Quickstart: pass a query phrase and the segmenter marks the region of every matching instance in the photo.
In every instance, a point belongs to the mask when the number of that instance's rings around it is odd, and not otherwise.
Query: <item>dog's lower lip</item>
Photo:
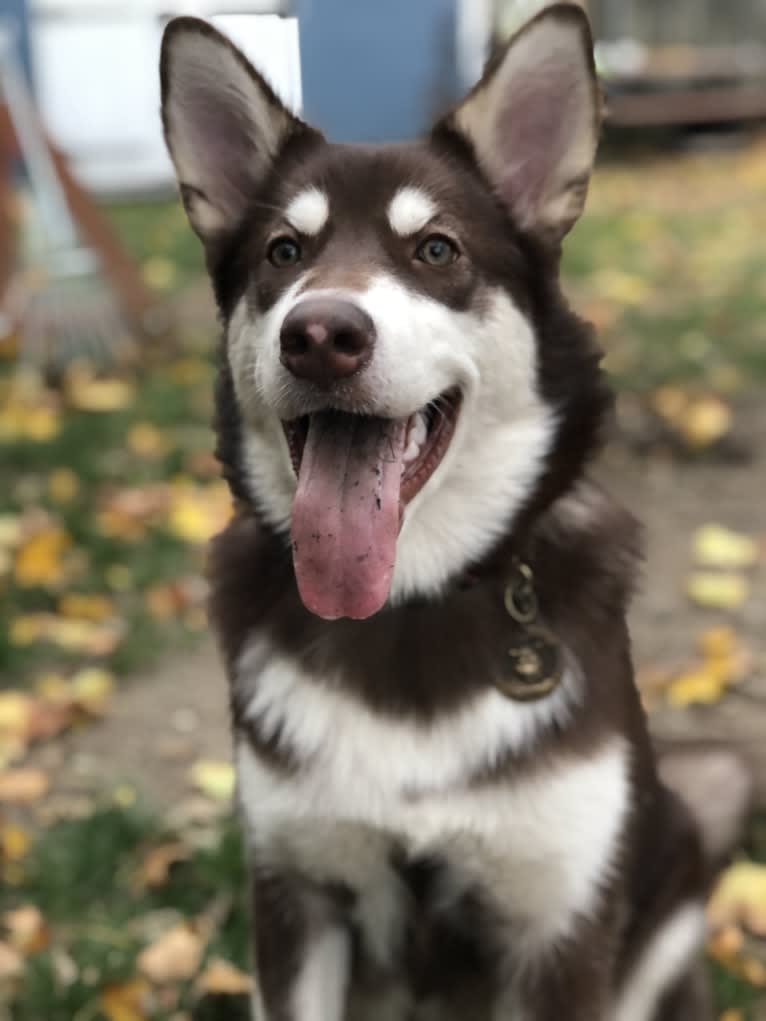
[[[418,413],[426,417],[428,428],[427,436],[416,458],[405,465],[402,476],[401,491],[401,502],[403,506],[410,502],[425,484],[441,462],[448,448],[454,433],[462,400],[462,393],[457,388],[446,392],[410,417],[413,420]],[[303,451],[308,433],[309,416],[282,422],[294,471],[299,475]]]

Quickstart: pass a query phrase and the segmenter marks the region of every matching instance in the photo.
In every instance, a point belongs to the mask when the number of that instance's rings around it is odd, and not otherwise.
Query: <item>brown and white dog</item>
[[[203,242],[225,332],[217,395],[219,452],[239,510],[212,550],[213,617],[229,670],[239,794],[251,863],[258,1021],[701,1021],[707,1014],[698,969],[706,885],[727,837],[712,835],[707,854],[692,815],[660,781],[633,679],[625,614],[640,550],[634,520],[584,477],[609,400],[591,330],[569,310],[559,285],[560,242],[582,211],[599,135],[600,100],[587,21],[578,7],[560,3],[531,21],[495,59],[475,89],[420,142],[382,147],[335,145],[288,112],[240,52],[203,21],[178,18],[165,31],[161,66],[164,126],[189,219]]]

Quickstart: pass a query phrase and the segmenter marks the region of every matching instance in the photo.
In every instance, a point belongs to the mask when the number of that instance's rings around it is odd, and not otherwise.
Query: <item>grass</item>
[[[159,822],[136,809],[110,806],[99,809],[86,819],[61,822],[48,831],[0,894],[0,907],[5,911],[27,904],[42,906],[50,934],[50,944],[27,957],[25,971],[12,999],[12,1021],[119,1021],[119,1015],[108,1013],[108,990],[119,1001],[119,987],[137,979],[136,955],[157,933],[184,920],[196,925],[208,911],[216,920],[197,972],[215,957],[247,969],[248,933],[243,856],[238,830],[229,822],[223,823],[208,848],[192,851],[189,858],[174,865],[165,883],[151,890],[136,881],[148,853],[169,837]],[[246,996],[198,996],[192,979],[168,983],[164,994],[169,1006],[165,1009],[158,989],[155,997],[147,990],[137,1021],[170,1021],[186,1011],[201,1021],[246,1021]],[[62,960],[72,963],[62,969]]]

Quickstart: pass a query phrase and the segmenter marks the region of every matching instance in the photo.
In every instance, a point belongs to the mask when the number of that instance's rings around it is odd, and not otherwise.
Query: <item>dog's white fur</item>
[[[626,985],[619,998],[612,1021],[650,1021],[658,1003],[690,966],[691,962],[702,946],[705,930],[704,910],[701,904],[692,901],[678,909],[657,933],[632,971]]]
[[[285,212],[285,218],[298,233],[310,236],[318,235],[327,224],[330,214],[329,202],[326,194],[316,187],[310,187],[301,192],[291,200]]]
[[[296,481],[280,422],[314,410],[280,361],[279,332],[284,318],[297,301],[309,295],[333,293],[359,304],[372,318],[378,336],[370,365],[355,385],[353,410],[393,418],[406,418],[455,385],[462,389],[463,403],[455,435],[440,466],[407,507],[398,543],[391,599],[394,603],[415,595],[437,595],[451,578],[484,554],[504,534],[533,487],[552,442],[555,425],[554,411],[539,397],[536,375],[536,347],[532,326],[503,289],[487,292],[480,311],[457,312],[434,300],[411,291],[392,277],[380,274],[362,291],[303,290],[304,280],[298,280],[265,315],[253,315],[244,298],[237,307],[230,323],[228,352],[236,393],[243,415],[245,469],[252,495],[266,519],[281,531],[288,531]]]
[[[265,650],[260,644],[244,653],[237,672],[240,691],[253,690],[248,715],[259,723],[265,736],[280,733],[299,769],[288,776],[275,771],[255,755],[247,742],[241,740],[236,750],[242,807],[260,860],[290,861],[316,878],[340,878],[357,888],[368,919],[367,935],[385,960],[388,941],[398,939],[404,912],[399,908],[405,895],[388,864],[389,842],[397,836],[415,856],[437,851],[454,866],[455,874],[497,893],[500,904],[513,905],[513,922],[524,927],[529,953],[565,935],[578,914],[591,912],[614,860],[629,798],[629,763],[625,742],[616,739],[601,746],[588,758],[562,762],[499,785],[476,783],[477,770],[499,761],[504,751],[519,750],[556,719],[555,707],[540,714],[540,704],[517,705],[490,691],[437,727],[386,719],[332,690],[332,678],[321,684],[304,674],[299,665],[272,653],[261,671]],[[578,686],[570,675],[562,688],[561,713]],[[249,674],[256,667],[257,685]],[[364,905],[369,894],[376,903]]]
[[[328,925],[312,941],[293,992],[292,1004],[293,1016],[304,1021],[343,1021],[350,970],[350,941],[348,932],[338,925]]]
[[[413,187],[406,187],[400,189],[391,201],[388,207],[387,214],[392,230],[397,234],[403,237],[411,236],[423,229],[436,213],[436,206],[430,197],[421,189]]]

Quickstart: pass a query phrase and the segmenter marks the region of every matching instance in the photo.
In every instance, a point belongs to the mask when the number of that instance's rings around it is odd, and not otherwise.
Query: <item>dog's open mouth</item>
[[[441,462],[454,434],[461,401],[460,391],[452,390],[408,418],[399,420],[362,416],[334,410],[323,411],[283,424],[298,484],[292,511],[292,543],[296,576],[301,596],[308,609],[329,620],[345,616],[363,620],[378,611],[387,599],[393,572],[398,532],[406,504],[421,490]]]

